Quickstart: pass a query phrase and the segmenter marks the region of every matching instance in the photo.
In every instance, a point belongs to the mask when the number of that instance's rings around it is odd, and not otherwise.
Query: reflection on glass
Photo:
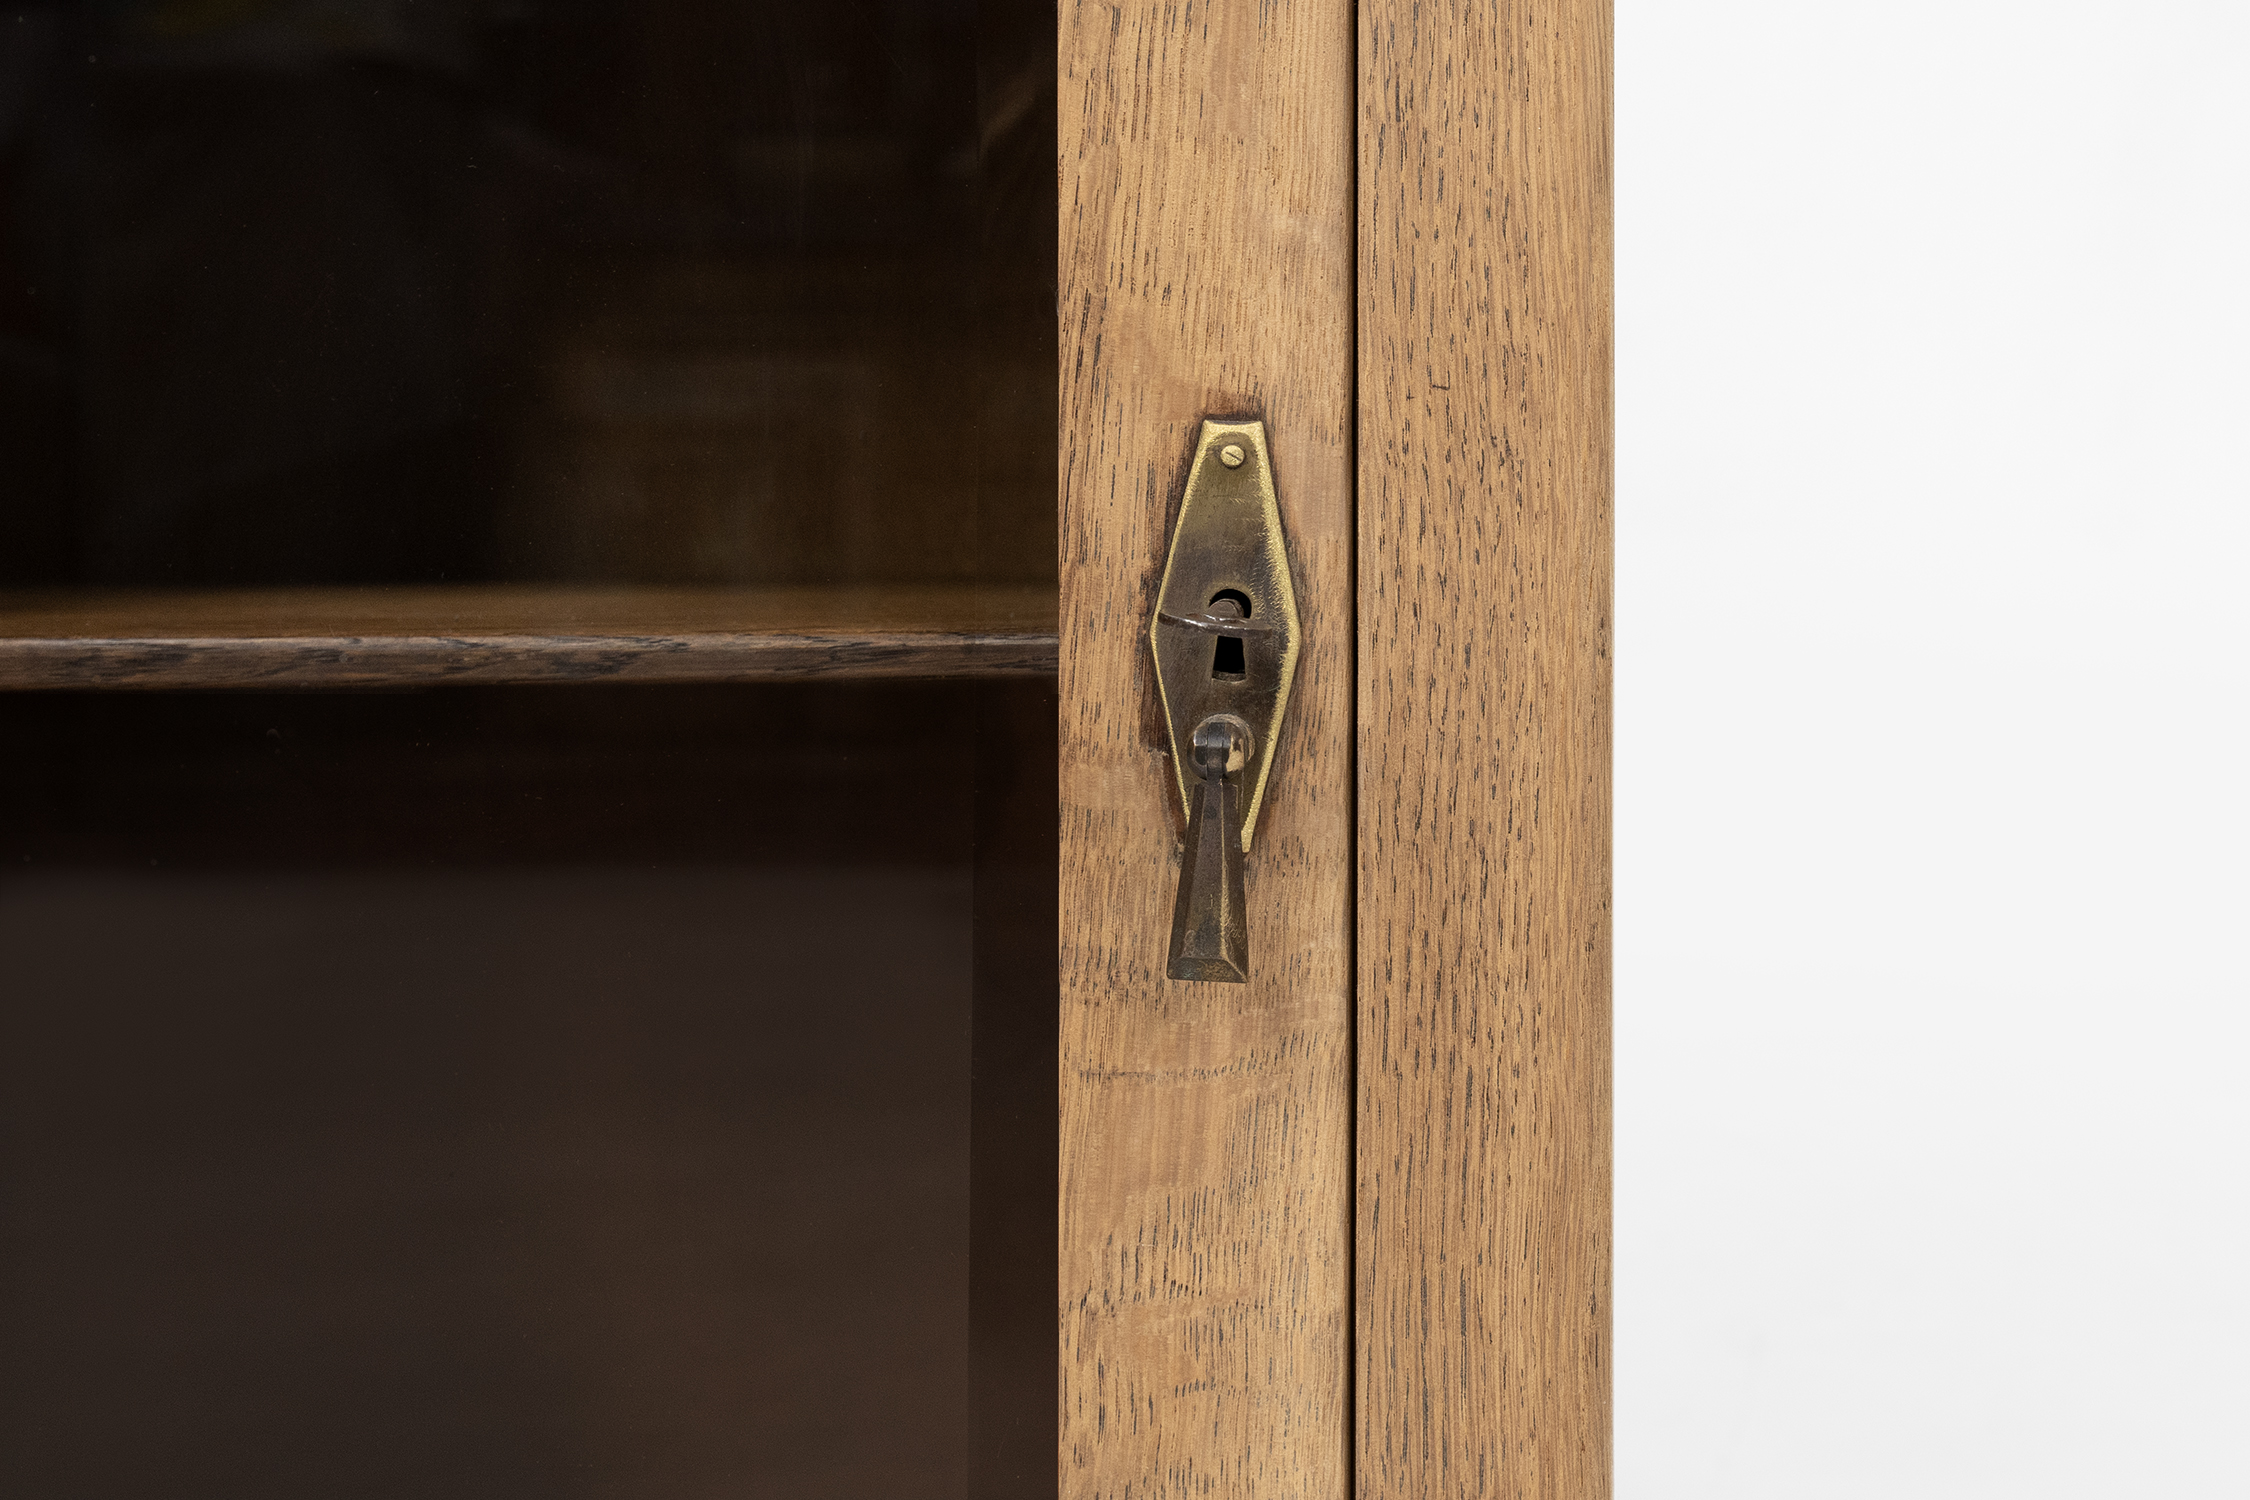
[[[17,694],[0,748],[0,1466],[4,1494],[950,1497],[1053,1494],[1053,693],[1031,682],[804,687],[475,689],[372,695]],[[0,587],[462,583],[1039,584],[1055,577],[1053,11],[1044,5],[930,0],[105,0],[0,14]]]
[[[0,35],[0,147],[7,232],[0,271],[0,399],[15,478],[0,501],[0,567],[12,582],[278,582],[528,579],[792,582],[968,579],[983,576],[1035,579],[1051,574],[1051,346],[1052,172],[1043,117],[1051,16],[1019,24],[959,0],[858,0],[825,6],[686,0],[122,0],[27,11]]]

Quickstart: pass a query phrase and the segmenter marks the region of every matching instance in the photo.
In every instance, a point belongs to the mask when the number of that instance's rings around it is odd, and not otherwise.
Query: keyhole
[[[1246,677],[1246,660],[1244,644],[1242,638],[1220,635],[1215,641],[1212,677],[1218,680],[1240,681]],[[1213,617],[1247,619],[1251,613],[1250,601],[1244,592],[1233,589],[1222,589],[1212,596],[1208,606]]]

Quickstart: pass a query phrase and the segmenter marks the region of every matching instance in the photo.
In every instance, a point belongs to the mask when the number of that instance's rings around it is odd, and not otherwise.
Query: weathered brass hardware
[[[1167,974],[1176,979],[1247,982],[1249,964],[1243,868],[1269,781],[1301,638],[1263,422],[1205,421],[1192,461],[1149,635],[1188,829]]]
[[[1244,909],[1243,849],[1234,833],[1240,796],[1238,773],[1247,761],[1253,740],[1244,722],[1230,715],[1214,715],[1197,727],[1190,747],[1199,780],[1192,795],[1182,872],[1175,909],[1168,972],[1170,978],[1245,983],[1249,972],[1248,937]]]

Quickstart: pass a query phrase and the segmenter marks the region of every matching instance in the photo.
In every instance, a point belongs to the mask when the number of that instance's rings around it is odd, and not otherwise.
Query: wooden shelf
[[[481,586],[289,590],[0,592],[0,690],[83,688],[284,688],[607,681],[718,682],[816,678],[990,677],[1053,674],[1057,663],[1057,597],[1053,588],[900,587],[774,590]]]

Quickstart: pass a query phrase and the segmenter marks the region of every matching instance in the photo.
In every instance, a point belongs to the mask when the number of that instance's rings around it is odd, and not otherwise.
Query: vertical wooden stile
[[[1351,1126],[1351,509],[1352,33],[1348,0],[1132,0],[1098,5],[1066,0],[1059,17],[1060,647],[1060,1494],[1065,1497],[1338,1497],[1348,1490]],[[1246,986],[1168,981],[1164,966],[1184,822],[1158,713],[1146,633],[1186,458],[1204,416],[1260,417],[1267,423],[1306,642],[1247,876],[1254,979]]]
[[[1365,0],[1359,9],[1359,520],[1357,1488],[1361,1500],[1605,1498],[1609,1495],[1609,862],[1611,478],[1609,24],[1607,0]]]

